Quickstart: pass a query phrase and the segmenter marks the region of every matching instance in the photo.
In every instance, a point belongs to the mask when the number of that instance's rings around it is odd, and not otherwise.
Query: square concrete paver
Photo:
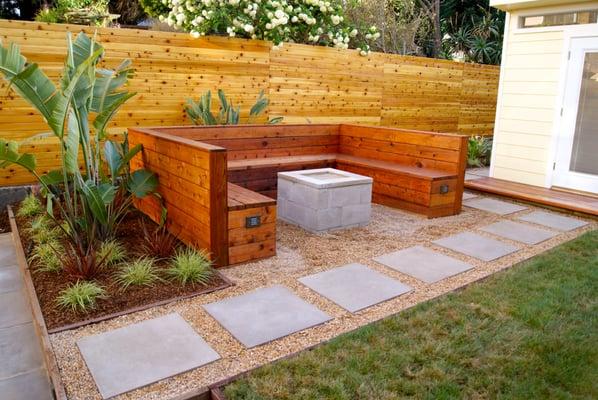
[[[519,248],[503,242],[485,237],[471,232],[465,232],[434,241],[433,243],[444,247],[479,259],[483,261],[491,261],[519,250]]]
[[[17,266],[13,266],[15,267],[0,268],[0,294],[22,289],[22,280],[20,272]]]
[[[4,379],[39,368],[43,364],[43,359],[39,343],[35,329],[31,322],[26,324],[18,325],[12,327],[0,329],[0,379]]]
[[[514,204],[494,199],[488,198],[477,198],[475,199],[471,199],[463,203],[465,206],[478,209],[489,212],[494,213],[501,215],[506,215],[525,210],[528,208]]]
[[[276,285],[271,287],[263,288],[238,296],[205,305],[202,307],[239,341],[245,346],[249,348],[257,346],[328,321],[331,317],[313,305],[303,300],[286,288],[280,285]]]
[[[22,290],[18,290],[0,294],[0,328],[3,328],[26,323],[32,321],[31,310]]]
[[[52,400],[54,399],[47,374],[44,368],[38,368],[38,369],[4,379],[0,379],[0,392],[2,400]]]
[[[573,218],[559,215],[542,211],[536,211],[522,216],[517,219],[534,223],[558,230],[563,231],[570,231],[584,226],[588,224],[587,222]]]
[[[511,221],[506,220],[504,221],[500,221],[484,227],[480,228],[483,231],[491,233],[499,236],[530,245],[538,244],[555,236],[557,236],[557,233],[550,231]]]
[[[415,246],[387,254],[374,258],[374,260],[380,263],[398,271],[414,277],[427,283],[433,283],[454,275],[458,274],[473,268],[471,265],[422,246]]]
[[[412,290],[410,286],[404,284],[399,281],[373,270],[361,264],[353,263],[326,271],[300,278],[299,281],[313,290],[347,310],[351,312],[355,312],[401,295]]]
[[[188,371],[219,359],[219,355],[209,346],[179,314],[173,313],[165,316],[141,322],[103,333],[85,337],[76,342],[96,384],[103,398],[109,398],[181,373]]]

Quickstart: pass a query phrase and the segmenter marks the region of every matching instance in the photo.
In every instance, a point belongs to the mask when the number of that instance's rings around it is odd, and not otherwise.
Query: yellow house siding
[[[519,29],[520,17],[526,15],[536,15],[598,8],[598,1],[574,2],[533,1],[521,0],[492,0],[491,5],[510,11],[506,31],[506,43],[501,68],[501,77],[495,129],[491,176],[496,178],[528,184],[547,187],[551,185],[549,173],[554,161],[553,147],[557,111],[560,107],[560,96],[564,51],[565,30],[570,28],[566,26],[556,26],[541,28]]]
[[[558,94],[563,42],[563,31],[545,31],[527,32],[517,30],[519,15],[513,12],[510,19],[506,50],[502,65],[503,71],[500,91],[501,103],[498,111],[492,168],[492,177],[539,186],[545,186],[547,166],[549,162],[551,141],[554,118],[554,112]]]
[[[574,3],[579,3],[579,0],[490,0],[490,6],[500,9],[504,11],[512,11],[522,9],[531,9],[540,7],[564,5]]]

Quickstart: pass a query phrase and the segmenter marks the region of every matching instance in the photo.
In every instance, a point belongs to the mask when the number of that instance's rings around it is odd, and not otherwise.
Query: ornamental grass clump
[[[207,285],[213,275],[213,271],[211,263],[206,252],[199,252],[191,248],[185,248],[177,252],[171,262],[170,267],[166,270],[166,274],[174,281],[183,285],[188,284],[196,284]]]
[[[37,216],[43,213],[44,211],[43,207],[39,199],[34,194],[30,194],[24,198],[20,204],[19,208],[17,212],[17,216],[24,217],[28,218]]]
[[[94,308],[95,308],[97,300],[105,296],[105,290],[96,283],[87,281],[78,281],[62,291],[57,299],[57,303],[61,308],[70,309],[75,312],[87,312]]]
[[[64,252],[63,246],[58,242],[38,243],[33,249],[29,261],[35,263],[35,272],[58,272],[62,271],[62,263],[58,255]]]
[[[147,257],[141,257],[128,264],[124,265],[118,273],[116,280],[124,291],[131,286],[152,286],[156,282],[161,280],[154,265],[154,259]]]
[[[97,258],[103,260],[106,266],[111,266],[119,263],[125,260],[127,256],[127,252],[125,248],[121,243],[113,239],[102,242],[99,248]]]
[[[60,227],[54,225],[54,221],[47,216],[47,214],[43,214],[33,219],[26,230],[26,233],[30,235],[31,238],[36,245],[50,243],[56,243],[60,242],[63,233]]]

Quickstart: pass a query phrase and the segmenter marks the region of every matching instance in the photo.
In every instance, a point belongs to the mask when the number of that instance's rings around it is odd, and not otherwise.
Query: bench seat
[[[435,217],[453,214],[455,194],[458,178],[457,174],[429,168],[418,167],[338,153],[328,154],[291,156],[235,160],[228,162],[229,181],[248,189],[273,198],[277,197],[277,173],[287,171],[318,168],[331,167],[374,178],[373,191],[373,202],[424,214],[430,217]]]
[[[276,206],[276,200],[253,191],[247,189],[229,182],[228,185],[228,210],[230,211],[269,206]]]

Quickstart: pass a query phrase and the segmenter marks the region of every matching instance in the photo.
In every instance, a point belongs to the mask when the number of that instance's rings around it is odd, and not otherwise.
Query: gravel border
[[[209,365],[153,384],[116,397],[116,399],[169,399],[214,383],[319,343],[453,290],[502,270],[598,227],[598,220],[584,219],[590,224],[573,231],[561,233],[555,237],[537,245],[528,246],[483,232],[479,228],[501,220],[517,221],[516,217],[540,209],[526,204],[527,210],[505,216],[501,216],[466,207],[460,215],[433,219],[373,204],[371,223],[366,227],[325,234],[311,234],[299,228],[279,222],[277,235],[278,255],[272,258],[219,270],[237,285],[224,290],[127,315],[93,325],[51,335],[51,340],[69,399],[102,399],[74,342],[80,338],[174,312],[179,312],[220,355],[221,359]],[[252,349],[246,349],[202,309],[201,305],[274,284],[281,284],[335,318],[329,322]],[[301,284],[297,278],[353,262],[361,263],[413,287],[412,292],[352,314]],[[390,252],[416,245],[422,245],[472,264],[473,269],[433,284],[428,284],[377,263],[371,258]],[[520,251],[488,263],[449,250],[431,243],[436,239],[467,230],[522,247]]]

